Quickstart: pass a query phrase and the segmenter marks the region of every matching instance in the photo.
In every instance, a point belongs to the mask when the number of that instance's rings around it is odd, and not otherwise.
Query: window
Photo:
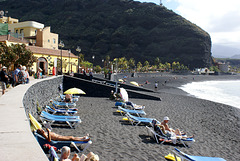
[[[55,44],[56,43],[56,39],[54,37],[53,39],[53,43]]]
[[[16,33],[18,33],[18,30],[16,30]]]
[[[48,43],[50,43],[50,39],[48,39]]]
[[[23,29],[20,29],[20,33],[23,33]]]

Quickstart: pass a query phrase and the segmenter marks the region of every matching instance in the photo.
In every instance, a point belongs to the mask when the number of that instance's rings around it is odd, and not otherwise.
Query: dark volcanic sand
[[[123,160],[136,161],[146,161],[165,160],[164,157],[176,147],[187,154],[216,157],[221,157],[230,161],[238,161],[240,157],[240,110],[233,107],[187,96],[183,91],[174,88],[186,83],[192,82],[194,76],[194,81],[200,81],[214,79],[230,79],[229,76],[219,77],[213,76],[204,76],[166,75],[162,76],[157,75],[145,77],[145,76],[131,78],[129,77],[127,81],[133,80],[143,84],[147,80],[151,82],[146,88],[154,89],[154,81],[159,81],[159,92],[155,94],[161,97],[163,101],[157,101],[141,99],[134,99],[130,98],[130,101],[139,104],[143,104],[146,106],[145,111],[147,113],[146,117],[155,118],[161,122],[164,116],[168,116],[170,119],[169,125],[173,128],[179,128],[185,131],[190,135],[195,134],[195,138],[196,142],[189,148],[177,145],[169,144],[157,144],[148,134],[146,126],[133,126],[126,122],[122,121],[122,116],[116,112],[116,108],[114,106],[115,102],[111,101],[107,98],[103,98],[81,97],[77,103],[76,107],[80,110],[78,114],[83,121],[75,129],[54,127],[52,131],[65,135],[83,136],[88,132],[92,139],[93,143],[84,154],[87,154],[90,150],[99,155],[101,161],[119,161]],[[162,84],[167,78],[167,84],[161,85]],[[233,77],[232,79],[239,79],[239,76]]]

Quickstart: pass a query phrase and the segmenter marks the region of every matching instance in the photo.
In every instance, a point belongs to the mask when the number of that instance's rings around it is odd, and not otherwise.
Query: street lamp
[[[69,49],[68,53],[69,51],[69,71],[68,71],[70,75],[70,56],[71,50]]]
[[[93,68],[94,66],[94,62],[95,56],[94,55],[92,56],[93,62]]]
[[[64,46],[63,40],[62,42],[60,39],[59,47],[61,47],[61,76],[62,74],[62,49]]]
[[[77,69],[78,73],[80,72],[79,69],[79,57],[81,50],[81,49],[78,45],[76,51],[79,52],[78,57],[78,71]]]
[[[103,67],[104,69],[104,59],[102,59]]]

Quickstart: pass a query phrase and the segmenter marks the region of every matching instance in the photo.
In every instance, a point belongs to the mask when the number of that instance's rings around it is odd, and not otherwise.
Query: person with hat
[[[164,128],[166,132],[172,133],[170,132],[177,134],[175,135],[180,135],[180,136],[185,133],[182,132],[178,129],[175,130],[169,127],[167,123],[169,122],[169,117],[165,116],[162,123],[161,124]]]
[[[6,67],[4,66],[3,65],[2,70],[0,74],[2,87],[2,95],[4,95],[6,90],[6,86],[8,83],[8,79],[9,79],[7,74],[6,71]]]

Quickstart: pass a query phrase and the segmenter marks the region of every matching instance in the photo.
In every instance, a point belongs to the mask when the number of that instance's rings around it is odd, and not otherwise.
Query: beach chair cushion
[[[45,122],[46,121],[51,124],[55,123],[59,123],[62,122],[67,123],[72,129],[77,123],[81,123],[81,120],[79,116],[68,116],[64,115],[62,116],[58,115],[54,115],[47,113],[49,112],[43,111],[42,111],[40,115],[40,118],[42,122]]]

